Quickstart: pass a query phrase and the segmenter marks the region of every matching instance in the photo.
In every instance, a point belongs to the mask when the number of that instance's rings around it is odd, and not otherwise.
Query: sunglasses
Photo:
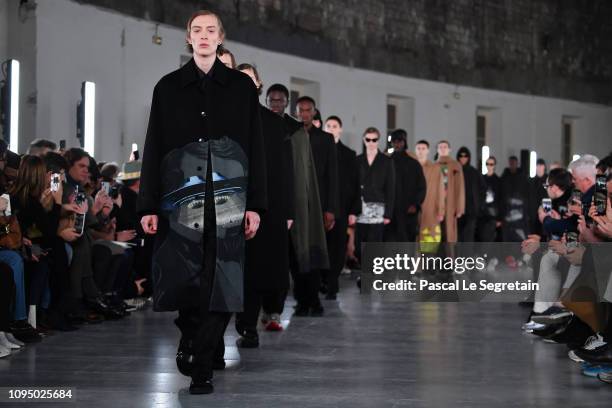
[[[374,143],[378,142],[379,139],[377,138],[367,138],[366,136],[365,141],[367,143]]]
[[[486,163],[487,168],[488,167],[492,167],[495,166],[495,163]]]

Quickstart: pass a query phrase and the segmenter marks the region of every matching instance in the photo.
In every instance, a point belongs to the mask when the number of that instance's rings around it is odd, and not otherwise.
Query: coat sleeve
[[[358,169],[356,154],[351,153],[351,157],[349,163],[348,161],[349,167],[348,171],[350,175],[350,193],[348,201],[350,207],[348,211],[348,215],[353,215],[357,216],[362,212],[360,194],[360,190],[359,167]]]
[[[394,161],[392,159],[388,159],[388,163],[385,178],[385,211],[384,218],[392,219],[395,201],[395,189],[396,185],[395,176],[396,178]]]
[[[140,184],[137,206],[139,216],[158,214],[159,210],[161,176],[160,171],[162,156],[162,122],[159,89],[159,83],[153,91],[152,101],[142,161]]]
[[[418,162],[414,167],[415,171],[415,199],[414,201],[418,209],[421,206],[425,199],[427,189],[426,182],[422,167]]]
[[[437,206],[437,210],[436,219],[439,215],[444,216],[446,213],[446,192],[442,176],[439,167],[436,168],[437,173],[435,178],[437,181],[438,186],[437,187],[438,190],[436,208]]]
[[[330,135],[326,140],[327,150],[328,171],[327,178],[328,176],[327,189],[327,203],[324,203],[323,211],[332,213],[338,216],[339,202],[339,193],[338,188],[339,184],[338,177],[338,166],[336,146],[333,139]],[[329,136],[326,132],[325,136]]]
[[[463,170],[461,166],[457,164],[457,169],[458,173],[455,178],[456,198],[456,214],[465,214],[465,203],[466,199],[465,188],[465,180],[463,174]]]
[[[260,214],[264,213],[267,209],[267,193],[266,160],[264,147],[262,127],[260,113],[260,107],[255,86],[249,87],[250,91],[249,97],[250,101],[250,116],[249,121],[250,125],[249,150],[249,176],[247,194],[246,210],[256,212]]]
[[[283,194],[285,202],[285,210],[286,218],[294,220],[295,218],[295,206],[294,177],[293,157],[291,141],[290,137],[286,137],[283,142],[283,173],[282,177],[283,185]]]

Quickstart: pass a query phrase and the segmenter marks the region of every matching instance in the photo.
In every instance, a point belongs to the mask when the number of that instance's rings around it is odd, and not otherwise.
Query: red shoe
[[[516,269],[518,265],[516,259],[512,256],[507,256],[505,259],[507,266],[513,269]]]
[[[277,332],[283,330],[283,327],[280,322],[280,316],[277,314],[273,314],[268,322],[265,326],[265,330],[268,331],[273,331]]]

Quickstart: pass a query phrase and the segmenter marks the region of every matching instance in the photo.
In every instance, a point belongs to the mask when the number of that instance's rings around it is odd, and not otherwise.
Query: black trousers
[[[12,311],[12,306],[15,300],[15,287],[12,268],[4,263],[0,263],[0,331],[6,332],[9,331],[9,323],[12,319],[13,314]]]
[[[458,242],[467,242],[472,243],[476,241],[476,233],[477,217],[475,216],[465,214],[460,218],[458,220],[458,231],[459,233],[458,238]]]
[[[355,248],[356,254],[361,262],[361,244],[367,242],[383,242],[384,232],[384,224],[367,224],[357,223],[355,241]]]
[[[270,314],[282,314],[287,293],[287,290],[275,290],[263,291],[246,287],[245,286],[244,305],[244,311],[236,314],[235,325],[236,331],[241,335],[257,336],[257,327],[260,310],[263,308],[264,312]]]
[[[416,214],[396,214],[390,224],[385,227],[385,234],[384,238],[386,242],[416,242],[418,234],[418,213]]]
[[[348,223],[347,217],[345,216],[336,219],[335,227],[326,233],[328,251],[329,255],[330,270],[324,271],[325,275],[324,277],[328,287],[328,292],[331,294],[336,294],[339,290],[339,285],[338,280],[345,263],[346,250],[348,239],[347,231]]]
[[[196,307],[179,309],[179,315],[175,322],[181,333],[182,341],[191,340],[192,344],[193,364],[192,378],[199,379],[211,379],[213,375],[213,370],[212,366],[215,359],[222,359],[225,347],[223,336],[226,328],[231,318],[232,313],[228,312],[211,311],[209,307],[216,266],[216,217],[214,205],[214,201],[206,198],[204,206],[204,264],[201,272],[200,285],[200,306]],[[212,170],[209,150],[205,192],[205,197],[213,197]]]
[[[313,269],[304,273],[300,271],[292,241],[289,240],[290,253],[289,254],[289,264],[294,286],[293,289],[293,294],[298,305],[305,307],[316,307],[320,305],[319,292],[321,281],[321,271],[317,269]]]

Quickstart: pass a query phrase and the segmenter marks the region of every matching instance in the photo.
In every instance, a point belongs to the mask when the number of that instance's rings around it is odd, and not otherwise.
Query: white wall
[[[19,150],[23,150],[24,144],[23,140],[31,140],[36,133],[35,121],[36,115],[36,54],[35,50],[36,38],[36,11],[23,7],[19,12],[19,0],[2,0],[0,8],[0,37],[4,37],[0,42],[0,62],[10,59],[17,59],[20,63],[20,104],[19,135],[20,143]]]
[[[551,161],[560,159],[561,125],[562,115],[580,116],[576,129],[576,152],[608,152],[612,147],[612,108],[557,99],[536,97],[464,87],[367,71],[280,54],[226,40],[226,45],[236,56],[237,62],[256,63],[266,87],[275,82],[289,84],[291,76],[320,83],[320,109],[324,117],[335,114],[342,118],[345,126],[345,142],[354,148],[359,148],[361,131],[369,126],[386,129],[386,101],[388,95],[402,96],[414,99],[414,140],[424,138],[432,142],[447,138],[455,150],[462,145],[475,149],[477,107],[498,107],[500,136],[491,147],[491,153],[501,159],[510,154],[518,154],[521,148],[536,149],[540,157]],[[66,0],[38,1],[36,57],[38,100],[36,123],[39,137],[47,137],[53,140],[68,139],[70,145],[75,145],[75,111],[82,80],[89,80],[97,83],[97,140],[96,155],[99,159],[123,161],[127,159],[132,141],[143,144],[153,86],[162,75],[179,67],[180,54],[184,54],[184,31],[174,28],[161,26],[159,34],[164,38],[161,47],[151,42],[155,24]],[[122,30],[125,30],[125,47],[121,45]]]

